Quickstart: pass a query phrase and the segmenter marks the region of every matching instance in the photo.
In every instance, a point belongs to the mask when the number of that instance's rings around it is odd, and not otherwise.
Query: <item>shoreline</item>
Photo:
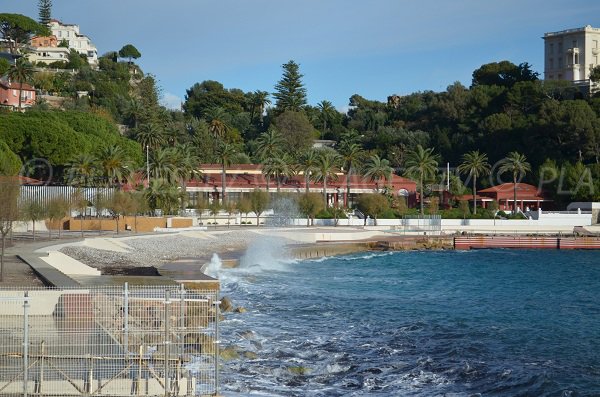
[[[500,234],[462,235],[423,235],[398,233],[387,229],[339,227],[286,228],[263,228],[208,231],[202,230],[120,236],[102,236],[66,241],[47,241],[36,244],[20,243],[9,249],[9,254],[34,254],[66,274],[86,284],[128,282],[135,283],[156,282],[158,277],[169,281],[218,288],[218,281],[209,277],[204,273],[214,254],[218,255],[223,267],[236,267],[251,249],[259,257],[272,250],[276,257],[288,257],[292,259],[311,259],[362,252],[380,251],[435,250],[486,248],[559,248],[561,238],[565,241],[564,248],[577,249],[583,248],[600,249],[600,239],[592,237],[566,237],[557,232],[554,237],[547,235]],[[494,239],[505,241],[504,245],[492,243]],[[456,244],[466,239],[472,242]],[[91,270],[103,275],[90,274]],[[52,259],[53,252],[57,258]],[[585,242],[577,245],[577,241]]]

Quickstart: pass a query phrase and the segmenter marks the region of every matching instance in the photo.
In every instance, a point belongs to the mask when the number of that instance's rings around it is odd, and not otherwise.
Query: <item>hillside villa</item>
[[[7,107],[12,110],[18,109],[19,103],[19,90],[22,89],[21,94],[21,104],[22,108],[31,107],[36,101],[36,92],[34,87],[23,82],[22,87],[19,83],[11,82],[7,77],[2,77],[0,80],[0,107]]]

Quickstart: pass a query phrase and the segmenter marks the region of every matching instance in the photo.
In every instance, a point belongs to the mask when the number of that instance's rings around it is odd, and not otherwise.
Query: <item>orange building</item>
[[[478,191],[478,201],[481,200],[483,205],[493,200],[497,202],[500,210],[515,210],[514,195],[514,188],[515,184],[511,183],[506,183]],[[523,183],[516,183],[516,207],[523,211],[527,208],[534,210],[541,208],[542,203],[551,201],[544,197],[543,193],[536,187],[532,185]],[[472,202],[472,195],[470,199]]]
[[[36,100],[36,91],[30,84],[22,84],[18,83],[12,82],[5,78],[0,78],[0,105],[6,107],[12,108],[13,110],[18,108],[19,104],[19,92],[21,89],[21,105],[23,108],[32,106]]]
[[[352,206],[359,194],[380,192],[386,187],[392,191],[394,195],[405,197],[409,205],[414,205],[416,201],[416,183],[409,179],[394,175],[389,182],[383,180],[371,181],[359,175],[351,175],[350,182],[350,195],[346,198],[346,175],[341,172],[336,180],[328,180],[327,185],[327,200],[330,205],[339,204],[345,206]],[[278,185],[274,178],[267,180],[262,171],[261,165],[247,164],[229,165],[226,170],[226,194],[228,198],[236,200],[244,193],[249,193],[255,189],[268,190],[273,193],[277,192]],[[193,180],[187,183],[186,189],[193,201],[194,197],[201,194],[210,199],[221,200],[222,170],[220,164],[204,164],[200,166],[201,176],[198,180]],[[284,178],[279,184],[279,191],[287,193],[304,193],[306,188],[304,175],[300,174],[289,178]],[[309,192],[323,193],[323,184],[310,181],[309,186]]]
[[[57,47],[59,43],[58,44],[58,39],[53,35],[49,36],[36,36],[31,39],[30,44],[33,47]]]

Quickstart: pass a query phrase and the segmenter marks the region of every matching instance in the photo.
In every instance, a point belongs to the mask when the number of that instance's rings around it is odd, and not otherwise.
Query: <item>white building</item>
[[[50,64],[54,62],[68,62],[68,59],[70,51],[69,49],[62,47],[31,47],[30,51],[27,55],[28,60],[33,63],[36,62],[41,62],[46,64]]]
[[[569,29],[561,31],[545,33],[543,38],[545,45],[545,53],[544,80],[564,80],[573,82],[579,84],[590,86],[589,81],[590,72],[594,67],[599,65],[600,48],[599,44],[600,40],[600,29],[588,25],[581,28]]]
[[[98,58],[97,49],[90,39],[90,38],[85,35],[80,34],[79,26],[72,24],[62,24],[60,21],[52,20],[49,25],[52,35],[56,36],[58,43],[62,42],[64,40],[68,41],[69,49],[75,50],[81,54],[86,56],[89,64],[93,66],[98,65]]]

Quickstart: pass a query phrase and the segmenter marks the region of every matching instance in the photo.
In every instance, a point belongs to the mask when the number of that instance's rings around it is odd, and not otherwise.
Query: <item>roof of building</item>
[[[10,82],[7,78],[3,77],[1,78],[0,79],[0,87],[2,87],[6,89],[17,89],[15,90],[21,89],[25,91],[35,91],[35,88],[29,84],[23,83],[22,86],[18,83]]]
[[[227,167],[225,184],[229,188],[266,188],[267,180],[263,174],[261,165],[253,164],[235,164]],[[350,175],[350,185],[351,189],[360,190],[372,190],[389,185],[395,190],[404,189],[410,192],[416,192],[416,183],[409,179],[397,175],[393,175],[389,183],[383,179],[376,182],[358,175]],[[220,164],[201,164],[200,169],[202,176],[196,180],[190,181],[187,186],[193,187],[214,188],[219,189],[221,186],[221,180],[222,168]],[[300,174],[289,178],[284,178],[279,186],[284,189],[305,189],[304,175]],[[329,180],[327,184],[328,188],[342,190],[346,188],[346,175],[339,172],[337,180]],[[310,188],[322,188],[323,184],[310,181]],[[269,185],[275,189],[276,185],[275,178],[270,178]]]
[[[532,185],[524,183],[517,183],[516,188],[517,200],[527,200],[544,201],[543,192],[539,191],[538,188]],[[504,183],[499,185],[477,191],[482,195],[493,194],[499,199],[501,198],[510,199],[514,197],[515,184],[511,183]]]

